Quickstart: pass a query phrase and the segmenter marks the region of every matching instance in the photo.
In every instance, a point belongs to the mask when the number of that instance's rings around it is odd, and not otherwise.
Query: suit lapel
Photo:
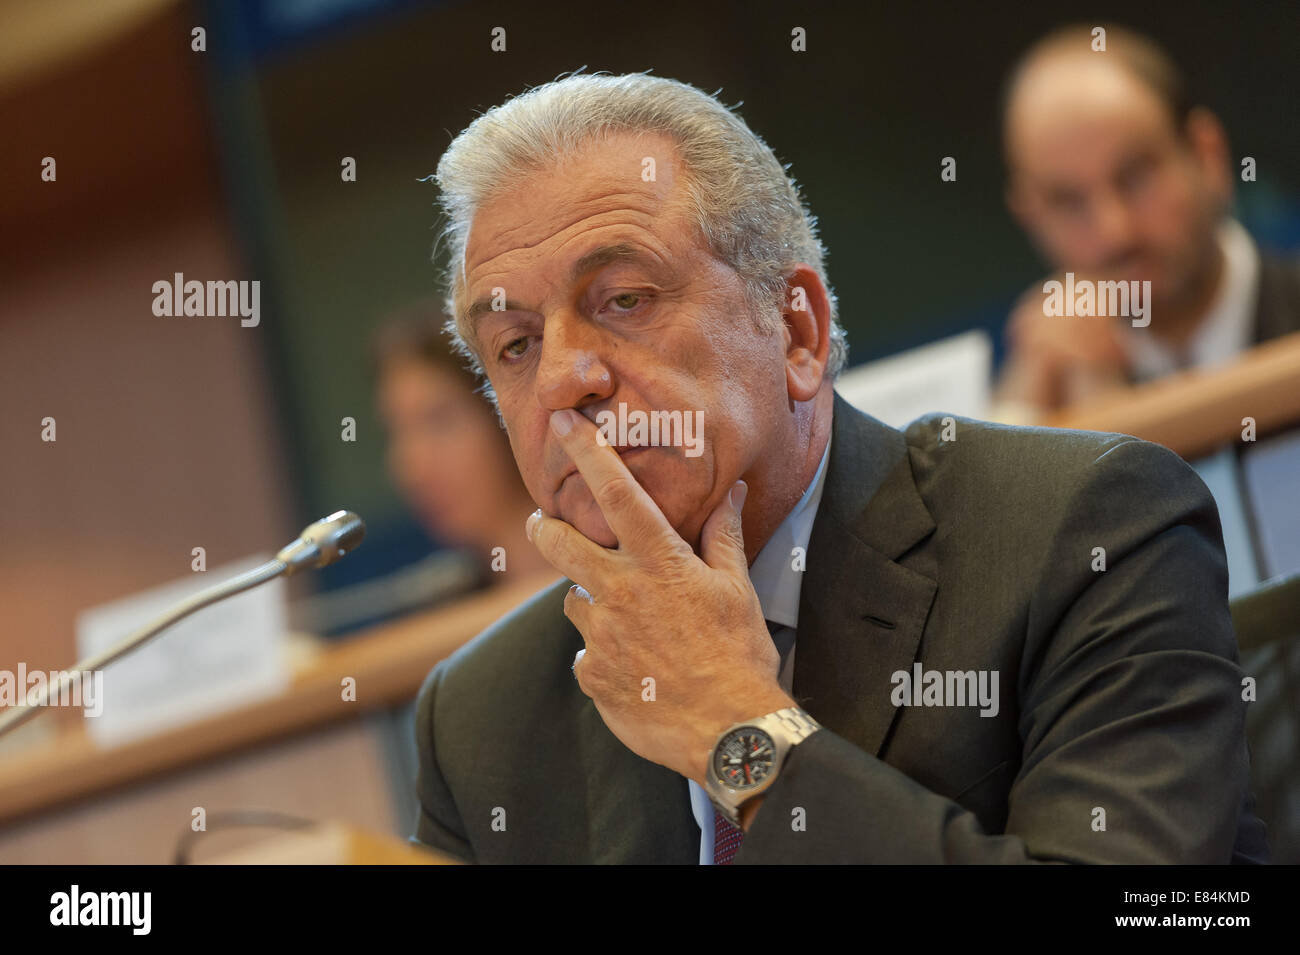
[[[897,561],[934,531],[934,523],[915,487],[907,445],[901,433],[857,411],[835,394],[830,457],[821,503],[811,533],[800,603],[793,695],[821,724],[875,756],[880,753],[897,710],[890,701],[891,675],[898,670],[910,671],[937,588],[936,581]]]
[[[634,754],[608,729],[591,699],[582,694],[575,681],[574,692],[584,698],[577,715],[577,738],[580,749],[579,764],[585,773],[588,862],[596,864],[693,864],[698,862],[699,836],[691,808],[687,781],[679,774]],[[573,640],[573,654],[584,645],[580,634],[565,619]]]

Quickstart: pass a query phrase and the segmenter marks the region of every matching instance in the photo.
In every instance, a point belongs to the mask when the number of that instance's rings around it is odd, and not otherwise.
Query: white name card
[[[945,412],[980,420],[988,413],[991,392],[992,342],[984,330],[975,330],[846,370],[836,383],[835,390],[853,406],[895,428],[901,428],[927,412]]]
[[[88,732],[98,745],[110,747],[170,729],[283,692],[289,686],[290,674],[284,651],[287,635],[286,584],[282,577],[199,610],[103,670],[103,713],[86,721]],[[238,561],[82,612],[77,619],[78,656],[82,659],[105,650],[189,596],[252,569],[271,558],[267,555]]]

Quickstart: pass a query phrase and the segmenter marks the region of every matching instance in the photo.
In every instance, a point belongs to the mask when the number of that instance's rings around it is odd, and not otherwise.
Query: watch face
[[[763,782],[772,773],[775,757],[775,748],[771,735],[755,727],[742,727],[729,733],[717,748],[714,758],[714,772],[723,784],[737,790],[752,788]]]

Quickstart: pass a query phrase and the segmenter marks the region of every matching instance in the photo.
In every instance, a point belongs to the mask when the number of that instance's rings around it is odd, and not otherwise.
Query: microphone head
[[[289,574],[303,568],[319,568],[334,563],[353,550],[363,541],[366,526],[357,514],[348,511],[340,510],[310,525],[301,532],[299,539],[280,551],[276,558],[285,563]]]
[[[323,560],[316,566],[325,566],[335,562],[359,546],[365,536],[365,524],[354,512],[339,510],[307,527],[299,537],[317,544],[321,551]]]

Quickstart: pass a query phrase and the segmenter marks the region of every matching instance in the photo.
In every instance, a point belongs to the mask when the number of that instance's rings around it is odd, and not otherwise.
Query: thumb
[[[741,516],[748,489],[745,481],[736,481],[729,493],[710,515],[703,526],[701,537],[701,557],[711,568],[747,575],[748,563],[745,551]]]

